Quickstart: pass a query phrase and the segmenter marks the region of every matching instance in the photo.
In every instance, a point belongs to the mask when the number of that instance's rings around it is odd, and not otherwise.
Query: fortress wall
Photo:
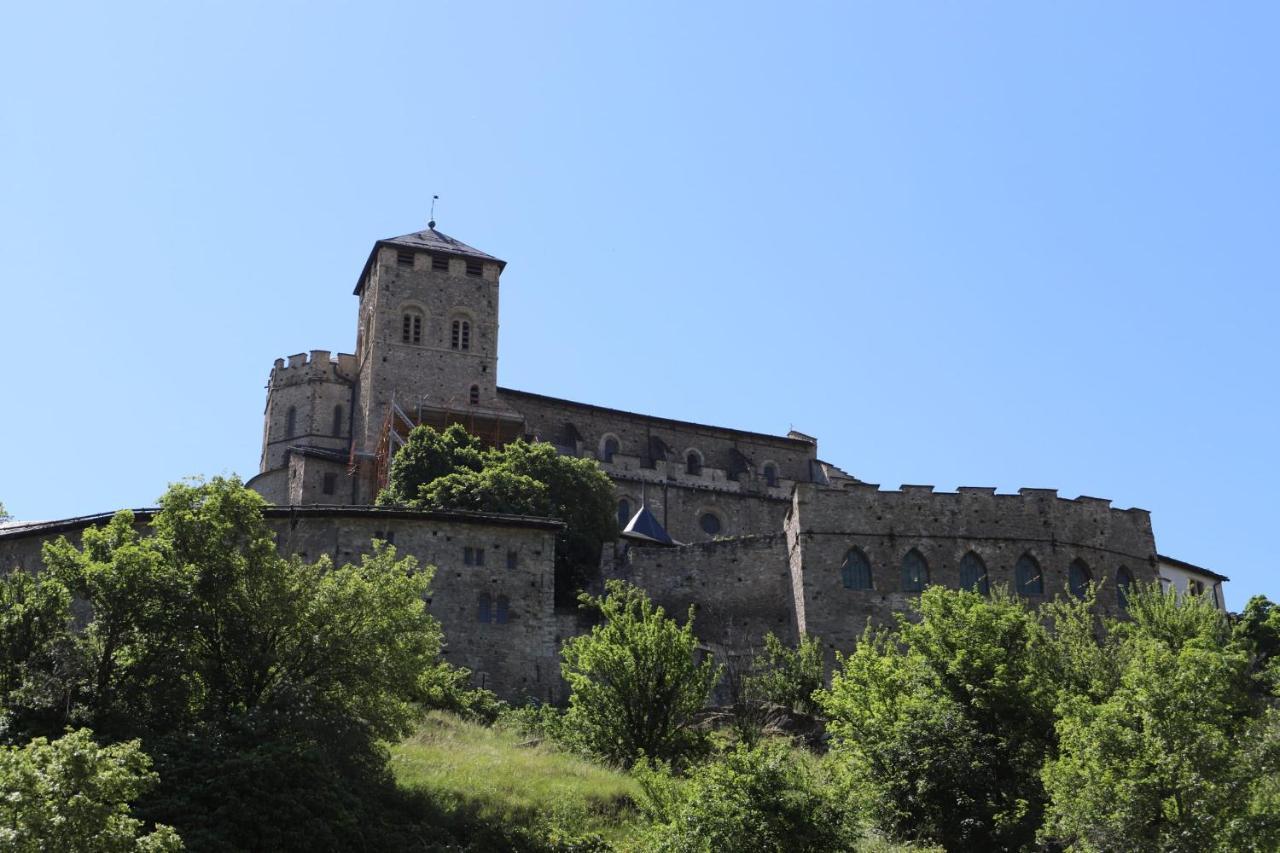
[[[790,504],[788,498],[740,492],[719,484],[684,485],[650,476],[652,471],[621,472],[604,466],[613,479],[618,498],[627,500],[633,513],[639,509],[642,500],[675,540],[682,543],[713,541],[717,538],[739,537],[780,531]],[[709,534],[701,528],[699,520],[706,511],[712,513],[720,519],[722,527],[718,534]]]
[[[805,440],[748,432],[654,417],[501,388],[498,395],[526,418],[526,432],[581,456],[598,459],[605,435],[610,434],[619,438],[620,450],[613,463],[603,463],[606,470],[656,470],[679,481],[685,478],[685,453],[692,448],[701,452],[705,469],[701,477],[690,478],[700,482],[726,484],[743,491],[772,492],[779,496],[789,495],[791,482],[810,481],[809,464],[816,456],[816,443]],[[763,467],[768,461],[777,465],[781,483],[771,491],[764,483]],[[652,452],[651,439],[659,439],[669,452],[666,465]],[[746,460],[747,471],[737,471],[744,466],[733,450]]]
[[[731,655],[748,655],[762,647],[765,634],[771,631],[787,642],[795,643],[796,631],[792,612],[785,536],[780,533],[670,548],[624,545],[625,539],[616,544],[617,558],[607,575],[625,580],[644,588],[653,600],[682,622],[690,606],[695,606],[695,632],[708,645],[723,647]]]
[[[264,513],[282,551],[313,560],[327,554],[336,564],[357,562],[362,554],[371,552],[374,537],[391,540],[400,555],[413,554],[421,563],[437,566],[429,601],[430,612],[440,620],[446,640],[445,659],[474,671],[474,681],[513,701],[528,696],[546,700],[563,697],[558,667],[557,626],[553,610],[554,542],[558,523],[496,516],[335,507],[269,508]],[[39,551],[43,542],[64,535],[77,545],[86,526],[107,523],[109,514],[32,526],[28,529],[0,531],[0,570],[39,571],[43,565]],[[481,594],[491,595],[490,617],[496,616],[496,599],[500,595],[508,600],[506,623],[479,621]],[[465,547],[484,550],[483,566],[466,565]],[[153,510],[134,511],[140,525],[148,523]],[[515,552],[515,568],[508,568],[508,553]]]
[[[1030,553],[1042,568],[1045,595],[1028,596],[1036,604],[1066,591],[1069,565],[1077,558],[1086,562],[1094,581],[1103,584],[1097,600],[1103,613],[1120,614],[1115,580],[1118,569],[1124,565],[1137,581],[1152,582],[1156,579],[1155,547],[1148,512],[1139,509],[1113,510],[1109,501],[1085,497],[1074,500],[1060,499],[1054,490],[1024,489],[1017,494],[995,494],[992,488],[963,488],[955,493],[935,493],[929,486],[904,486],[901,491],[881,491],[865,484],[835,491],[809,484],[798,486],[787,526],[795,600],[803,630],[846,652],[851,649],[868,622],[890,623],[893,613],[906,610],[913,595],[902,590],[902,559],[913,547],[927,560],[930,583],[959,587],[959,560],[971,549],[985,562],[991,584],[1014,588],[1014,564],[1023,553]],[[840,570],[846,554],[853,545],[862,549],[872,565],[872,591],[844,589]]]

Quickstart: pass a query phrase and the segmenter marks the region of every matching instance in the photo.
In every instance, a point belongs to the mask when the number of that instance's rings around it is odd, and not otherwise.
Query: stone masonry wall
[[[563,699],[553,601],[555,523],[504,517],[359,508],[310,507],[302,508],[269,508],[264,512],[282,551],[313,560],[327,554],[337,564],[354,563],[371,550],[374,537],[391,541],[400,555],[413,554],[421,563],[437,566],[429,601],[430,611],[442,624],[446,643],[445,659],[474,671],[474,681],[513,701],[531,697],[546,701]],[[108,514],[0,532],[0,572],[15,570],[38,571],[42,566],[40,550],[42,543],[63,535],[78,545],[84,528],[108,521]],[[488,621],[481,621],[481,595],[489,595]],[[152,510],[134,511],[141,525],[147,523]],[[499,597],[505,600],[504,622],[498,622]],[[482,565],[475,565],[475,551],[483,552]],[[466,559],[466,548],[473,548],[471,566]]]
[[[264,445],[259,471],[264,472],[286,465],[285,455],[291,445],[302,444],[344,451],[349,447],[352,410],[352,391],[356,373],[355,357],[343,353],[331,359],[329,351],[318,350],[290,356],[287,362],[277,358],[268,383],[268,393],[264,419]],[[295,411],[293,434],[289,434],[287,425],[289,408]],[[338,430],[334,431],[334,416],[336,407],[341,407]]]
[[[959,587],[959,563],[967,552],[975,552],[985,564],[991,584],[1014,588],[1014,565],[1027,552],[1041,565],[1045,595],[1029,596],[1036,603],[1066,592],[1068,569],[1073,560],[1084,560],[1094,581],[1103,585],[1097,601],[1103,613],[1119,614],[1116,574],[1123,565],[1138,582],[1152,582],[1156,579],[1155,547],[1148,513],[1142,509],[1112,510],[1109,501],[1087,497],[1071,500],[1058,498],[1055,490],[1023,489],[1017,494],[996,494],[993,488],[961,488],[957,493],[934,493],[929,486],[903,486],[901,491],[879,491],[877,486],[859,485],[844,489],[825,489],[809,483],[798,486],[785,524],[792,585],[791,595],[800,632],[819,636],[830,648],[849,652],[869,621],[889,624],[893,613],[905,611],[913,594],[903,591],[902,560],[915,548],[926,560],[930,583]],[[855,546],[863,551],[871,563],[873,590],[845,589],[840,568],[849,550]]]

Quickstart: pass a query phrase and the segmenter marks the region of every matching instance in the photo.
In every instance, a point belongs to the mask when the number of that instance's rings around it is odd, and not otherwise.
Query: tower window
[[[334,495],[336,491],[336,473],[328,472],[323,475],[322,488],[322,493],[326,495]]]
[[[416,345],[422,343],[422,336],[423,318],[422,314],[416,311],[408,311],[403,314],[402,319],[402,342]]]
[[[447,272],[449,271],[449,260],[447,256],[433,255],[431,257],[431,266],[434,271]]]
[[[764,466],[763,471],[764,476],[767,486],[775,488],[778,484],[778,473],[776,465],[769,463]]]
[[[472,260],[466,260],[466,275],[474,277],[478,277],[482,275],[482,264],[480,261]]]
[[[1092,581],[1091,573],[1085,563],[1078,558],[1072,562],[1069,568],[1068,577],[1069,590],[1071,594],[1079,598],[1084,598]]]
[[[341,405],[334,406],[333,419],[331,434],[336,437],[341,437],[343,430],[343,419],[344,411]]]
[[[396,264],[401,267],[412,268],[414,264],[414,251],[401,249],[397,251]]]
[[[703,461],[701,455],[695,450],[690,450],[686,456],[686,473],[693,476],[700,476],[702,472]]]
[[[610,435],[604,439],[601,456],[601,462],[611,463],[615,454],[619,452],[620,448],[620,443],[618,439]]]
[[[296,433],[296,426],[297,414],[296,407],[291,406],[287,409],[285,424],[285,437],[290,438],[294,437]]]
[[[452,323],[451,328],[451,349],[467,351],[470,349],[471,335],[471,326],[468,320],[455,319]]]
[[[469,403],[472,405],[477,405],[480,401],[480,390],[478,385],[471,385],[469,393]]]

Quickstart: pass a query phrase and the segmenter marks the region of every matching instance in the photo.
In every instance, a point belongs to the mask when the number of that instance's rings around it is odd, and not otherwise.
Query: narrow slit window
[[[296,433],[296,428],[297,412],[295,407],[290,406],[286,412],[285,437],[290,438],[294,437]]]
[[[449,260],[446,256],[434,255],[431,257],[432,265],[433,271],[448,272],[449,270]]]
[[[335,437],[341,437],[343,433],[344,408],[340,405],[334,406],[332,427],[331,434]]]
[[[401,267],[412,268],[414,264],[414,252],[410,250],[403,250],[397,250],[397,258],[396,256],[397,265]]]
[[[461,324],[460,349],[466,351],[470,349],[471,335],[471,329],[469,321],[463,320]]]
[[[480,390],[478,385],[471,385],[469,392],[469,403],[472,405],[477,405],[480,401]]]
[[[474,277],[481,277],[483,269],[481,261],[471,260],[466,260],[466,275]]]

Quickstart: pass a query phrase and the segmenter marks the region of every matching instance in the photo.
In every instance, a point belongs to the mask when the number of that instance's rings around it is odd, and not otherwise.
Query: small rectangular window
[[[323,475],[322,492],[326,495],[331,495],[335,494],[337,477],[336,473],[330,472]]]
[[[434,271],[447,272],[449,271],[449,260],[446,256],[434,255],[432,257],[432,268]]]
[[[474,548],[475,556],[475,566],[484,566],[484,559],[485,549],[481,547]]]
[[[470,260],[466,260],[466,274],[469,276],[478,277],[482,275],[482,264],[480,261]]]
[[[507,569],[516,569],[518,566],[518,552],[514,550],[507,551]]]
[[[468,546],[464,548],[464,564],[468,566],[475,565],[475,551],[472,547]]]
[[[401,249],[397,251],[397,265],[401,267],[413,268],[414,263],[414,251]]]

